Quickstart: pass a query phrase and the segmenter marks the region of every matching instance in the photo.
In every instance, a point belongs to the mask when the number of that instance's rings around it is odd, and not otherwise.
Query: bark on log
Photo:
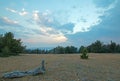
[[[43,59],[41,65],[41,66],[32,70],[26,71],[16,71],[5,73],[3,74],[3,78],[16,78],[23,77],[29,75],[33,75],[44,74],[46,70],[45,69],[44,63],[45,63]]]

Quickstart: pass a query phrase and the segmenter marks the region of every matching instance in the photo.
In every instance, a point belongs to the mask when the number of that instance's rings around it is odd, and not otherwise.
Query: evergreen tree
[[[25,48],[25,46],[22,46],[22,43],[20,39],[14,39],[14,37],[13,33],[9,32],[7,33],[5,33],[3,37],[1,34],[0,39],[0,48],[1,46],[0,50],[1,54],[0,52],[0,56],[7,56],[10,55],[8,56],[13,55],[17,55],[22,52]]]
[[[0,54],[2,52],[3,44],[3,35],[0,35]]]
[[[116,53],[116,43],[111,41],[110,47],[110,51],[114,53],[115,51]]]
[[[11,52],[10,53],[10,49],[6,46],[2,49],[2,53],[0,55],[2,57],[6,56],[5,57],[9,56]]]
[[[102,45],[103,47],[102,41],[101,43],[98,39],[95,43],[93,43],[87,47],[89,52],[97,53],[101,53],[102,51]]]
[[[79,53],[83,53],[82,52],[85,47],[83,46],[82,45],[79,49]]]
[[[81,58],[84,59],[88,59],[88,56],[87,51],[88,53],[87,48],[84,47],[81,51],[82,51],[82,53]]]

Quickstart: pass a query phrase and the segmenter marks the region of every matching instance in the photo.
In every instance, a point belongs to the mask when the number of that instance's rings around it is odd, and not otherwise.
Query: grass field
[[[120,54],[89,54],[89,58],[88,60],[84,60],[80,59],[80,55],[79,54],[67,55],[62,54],[60,55],[52,55],[54,54],[48,55],[30,55],[26,54],[26,55],[15,56],[4,58],[0,58],[0,81],[120,81]],[[41,62],[42,59],[45,59],[46,73],[42,75],[32,76],[27,76],[20,78],[9,79],[5,79],[1,78],[3,73],[10,72],[10,71],[19,70],[23,71],[32,69],[39,66]]]

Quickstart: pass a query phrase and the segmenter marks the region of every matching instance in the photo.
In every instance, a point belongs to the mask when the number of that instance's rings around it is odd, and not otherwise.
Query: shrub
[[[82,51],[82,52],[81,58],[84,59],[88,59],[88,55],[87,52],[88,52],[86,48],[85,47]]]

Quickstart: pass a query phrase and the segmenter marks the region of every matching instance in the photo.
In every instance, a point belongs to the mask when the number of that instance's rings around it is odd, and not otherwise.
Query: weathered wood
[[[46,70],[45,71],[44,60],[42,60],[41,67],[36,68],[32,70],[26,71],[16,71],[5,73],[3,74],[3,78],[16,78],[23,77],[29,75],[33,75],[44,74]]]

